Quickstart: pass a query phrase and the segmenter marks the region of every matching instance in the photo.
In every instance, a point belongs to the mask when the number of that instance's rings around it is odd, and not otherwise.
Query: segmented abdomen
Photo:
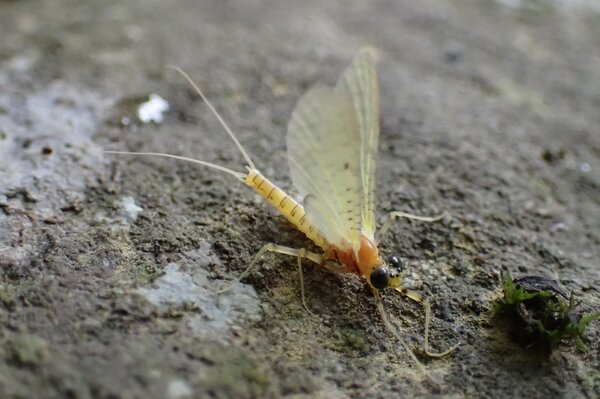
[[[321,234],[317,232],[307,219],[303,206],[296,201],[282,190],[271,182],[257,170],[253,169],[248,174],[245,180],[246,184],[251,187],[270,203],[274,207],[288,220],[317,245],[325,251],[329,248],[329,244]]]

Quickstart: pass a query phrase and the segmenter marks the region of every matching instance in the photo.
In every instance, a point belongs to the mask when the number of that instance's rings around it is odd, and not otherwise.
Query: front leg
[[[425,322],[424,345],[424,351],[428,356],[433,357],[442,357],[448,354],[456,349],[460,344],[459,342],[448,349],[442,352],[431,352],[429,348],[428,338],[429,334],[429,329],[431,318],[431,308],[430,304],[428,300],[418,293],[412,290],[403,287],[399,287],[394,289],[416,302],[423,306],[425,313]]]

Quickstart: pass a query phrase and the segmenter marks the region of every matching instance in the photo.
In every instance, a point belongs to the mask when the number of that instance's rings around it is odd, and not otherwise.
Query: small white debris
[[[137,114],[138,118],[144,123],[154,122],[157,123],[162,123],[164,111],[165,112],[169,110],[169,103],[157,94],[151,94],[149,97],[149,101],[141,104],[138,109]]]
[[[550,226],[550,232],[556,232],[563,231],[567,230],[567,225],[561,221]]]
[[[580,168],[581,172],[585,173],[589,173],[591,171],[591,167],[589,163],[582,163],[581,165],[580,163]]]
[[[171,380],[168,385],[167,390],[167,397],[170,399],[185,399],[193,397],[193,392],[190,386],[185,381],[180,379],[175,380]]]
[[[137,205],[134,198],[130,196],[126,196],[121,199],[118,204],[123,215],[124,216],[131,221],[135,221],[140,213],[143,211],[143,208]]]

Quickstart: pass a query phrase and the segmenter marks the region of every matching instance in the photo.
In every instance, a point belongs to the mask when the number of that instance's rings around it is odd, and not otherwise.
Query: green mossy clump
[[[600,317],[600,312],[586,315],[576,309],[577,304],[572,293],[568,296],[566,292],[553,280],[544,277],[530,276],[514,279],[508,272],[503,275],[502,280],[503,297],[497,301],[495,315],[510,322],[511,336],[517,341],[528,347],[533,346],[542,346],[551,350],[562,342],[573,341],[581,351],[588,351],[587,346],[584,341],[584,332],[587,325],[592,321]]]

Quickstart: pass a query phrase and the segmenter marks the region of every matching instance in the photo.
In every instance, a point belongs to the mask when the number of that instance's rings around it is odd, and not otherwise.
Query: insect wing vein
[[[376,226],[375,211],[376,158],[379,138],[379,93],[375,63],[375,54],[373,48],[363,48],[358,52],[350,66],[344,71],[335,88],[340,92],[349,95],[353,104],[360,129],[361,142],[360,155],[360,168],[362,193],[361,216],[363,233],[373,241]]]
[[[292,180],[305,200],[307,219],[332,244],[342,248],[350,246],[357,251],[360,245],[361,203],[362,196],[360,164],[361,138],[360,129],[351,99],[346,95],[326,86],[317,86],[310,90],[301,98],[292,115],[288,128],[287,141],[288,157]]]

